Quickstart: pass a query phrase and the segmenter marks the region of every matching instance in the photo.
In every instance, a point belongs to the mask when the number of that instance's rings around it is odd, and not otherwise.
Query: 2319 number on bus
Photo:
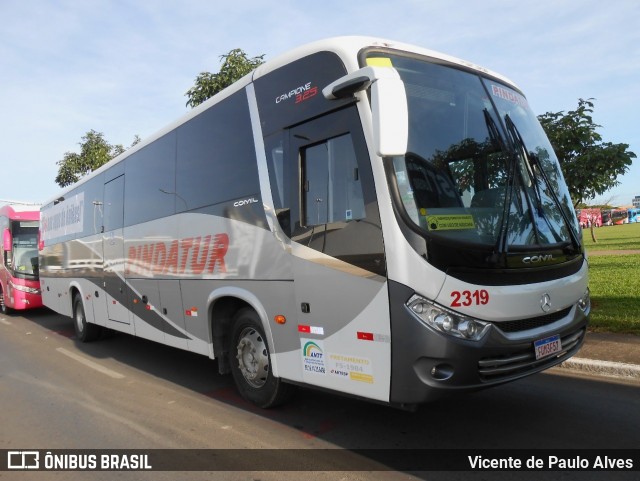
[[[451,292],[451,296],[453,299],[451,303],[451,307],[468,307],[472,305],[485,305],[489,303],[489,292],[483,289],[481,290],[470,291],[466,290],[461,292],[459,291],[455,291]]]

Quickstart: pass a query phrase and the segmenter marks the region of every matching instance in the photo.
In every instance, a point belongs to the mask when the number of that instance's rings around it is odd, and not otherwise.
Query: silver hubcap
[[[245,328],[242,332],[237,347],[237,353],[236,357],[238,361],[240,370],[247,383],[253,387],[258,388],[262,387],[266,383],[269,367],[268,351],[264,340],[254,328]]]

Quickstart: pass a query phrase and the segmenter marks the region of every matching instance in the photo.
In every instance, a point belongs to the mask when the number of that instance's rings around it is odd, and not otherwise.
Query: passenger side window
[[[386,270],[379,213],[372,171],[368,151],[356,106],[352,106],[289,128],[284,139],[284,163],[282,187],[285,203],[278,217],[282,226],[285,219],[290,220],[290,229],[285,231],[295,242],[376,274],[386,275]],[[270,178],[277,169],[270,165]],[[269,142],[267,142],[267,155],[269,158]],[[272,191],[277,190],[272,181]],[[276,210],[278,205],[274,198]]]
[[[304,218],[305,226],[312,226],[363,219],[365,214],[362,186],[360,181],[357,160],[351,134],[346,134],[306,148],[302,150],[303,168],[304,210]]]
[[[284,154],[284,142],[282,132],[265,139],[266,160],[269,172],[269,177],[273,203],[278,221],[283,231],[287,236],[291,236],[291,214],[290,201],[291,179],[291,167]]]
[[[104,231],[109,232],[123,227],[124,211],[124,175],[122,175],[104,185]]]
[[[356,106],[351,106],[273,134],[265,138],[265,151],[274,208],[282,231],[295,242],[378,275],[386,275],[382,229],[369,155]]]
[[[215,205],[259,194],[260,188],[248,103],[245,92],[241,91],[221,101],[179,127],[177,131],[177,158],[175,191],[176,209],[178,213]]]

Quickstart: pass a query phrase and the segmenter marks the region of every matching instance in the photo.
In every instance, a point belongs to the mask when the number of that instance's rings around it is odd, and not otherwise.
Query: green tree
[[[601,126],[594,123],[592,117],[594,109],[593,99],[579,99],[577,109],[566,113],[563,111],[554,113],[548,112],[538,117],[558,157],[574,206],[602,194],[619,184],[618,177],[626,172],[637,154],[628,150],[629,144],[615,144],[603,141],[601,136],[597,131]]]
[[[126,150],[122,145],[111,145],[105,139],[103,134],[94,130],[91,130],[83,136],[79,145],[81,146],[80,153],[72,152],[66,152],[61,160],[56,163],[59,167],[55,181],[60,187],[64,187],[73,184],[89,173],[95,170]],[[131,146],[133,146],[140,142],[140,138],[136,135]]]
[[[193,108],[202,103],[211,97],[247,74],[263,63],[264,54],[252,58],[248,58],[246,53],[241,49],[237,48],[232,50],[225,55],[221,55],[222,65],[218,73],[202,72],[196,77],[194,86],[189,89],[185,94],[188,98],[186,105]]]

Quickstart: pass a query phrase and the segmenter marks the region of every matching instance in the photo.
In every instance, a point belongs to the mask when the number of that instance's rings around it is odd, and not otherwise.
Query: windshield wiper
[[[524,197],[528,207],[533,230],[537,244],[539,244],[542,237],[540,231],[537,221],[536,215],[546,221],[544,214],[543,203],[538,181],[537,176],[531,165],[525,143],[515,125],[507,113],[505,116],[505,126],[515,155],[517,159],[521,159],[525,165],[529,180],[532,184],[533,196],[535,200],[535,210],[532,204],[531,194],[528,194],[528,190],[526,185],[526,181],[523,177],[522,182]],[[520,176],[525,176],[520,168]]]
[[[538,176],[535,168],[532,166],[530,157],[520,133],[508,113],[505,117],[505,125],[510,136],[514,146],[517,146],[522,158],[526,162],[527,171],[532,181],[534,195],[536,203],[536,211],[539,217],[544,217],[543,203],[540,188]]]
[[[483,112],[490,139],[494,145],[498,146],[503,153],[507,155],[506,170],[506,189],[502,215],[496,244],[495,244],[492,255],[488,258],[489,262],[495,265],[500,263],[504,258],[508,250],[507,235],[509,228],[509,215],[512,199],[515,181],[516,163],[516,155],[513,149],[509,148],[489,111],[485,108]]]
[[[538,173],[547,187],[552,200],[559,211],[567,228],[567,230],[571,239],[571,243],[574,249],[580,249],[580,243],[574,230],[573,230],[571,222],[560,201],[537,155],[530,154],[519,131],[509,115],[505,115],[505,125],[510,136],[510,139],[519,150],[521,155],[527,166],[527,170],[532,180],[534,193],[538,215],[546,222],[557,241],[561,242],[559,235],[549,224],[543,209],[542,195],[539,180]],[[533,226],[537,236],[539,235],[539,230],[534,219]]]
[[[494,120],[489,112],[486,107],[483,111],[485,122],[488,129],[490,141],[496,146],[503,152],[507,152],[508,150],[506,147],[504,140]]]
[[[485,120],[491,136],[496,136],[503,151],[507,153],[507,170],[506,189],[503,213],[497,240],[490,262],[497,264],[505,264],[504,260],[508,251],[508,237],[511,205],[516,186],[522,187],[526,204],[530,212],[536,212],[538,216],[546,220],[544,216],[542,196],[537,175],[530,163],[524,142],[518,130],[508,114],[504,117],[508,143],[503,140],[498,131],[494,121],[485,109]],[[528,173],[533,183],[533,195],[535,199],[535,210],[531,204],[532,199],[526,192],[526,188],[523,182],[518,164],[520,158],[526,164]],[[536,220],[532,218],[532,226],[535,236],[539,243],[541,236]],[[520,213],[524,214],[521,204],[522,200],[518,194],[517,199]]]

